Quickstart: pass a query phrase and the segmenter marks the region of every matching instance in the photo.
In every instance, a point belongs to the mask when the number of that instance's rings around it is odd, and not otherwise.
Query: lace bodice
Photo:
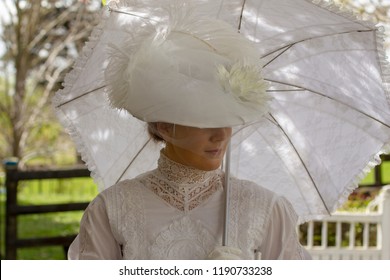
[[[149,189],[150,189],[159,197],[172,206],[186,213],[198,206],[219,189],[222,189],[222,172],[214,171],[204,171],[182,165],[171,160],[162,153],[158,162],[158,169],[139,180]]]
[[[162,154],[156,169],[139,176],[135,179],[122,181],[102,192],[88,207],[82,219],[79,236],[71,247],[69,255],[71,259],[205,259],[214,248],[221,245],[223,232],[225,198],[222,185],[224,174],[219,170],[207,172],[187,167],[172,161]],[[302,250],[295,233],[296,215],[290,204],[284,199],[265,189],[258,186],[251,182],[231,178],[228,230],[228,246],[241,249],[243,259],[253,259],[256,252],[260,252],[263,259],[298,259],[303,258]]]

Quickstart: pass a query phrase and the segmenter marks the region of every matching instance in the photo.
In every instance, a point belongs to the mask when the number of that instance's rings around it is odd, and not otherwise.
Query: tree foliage
[[[1,37],[5,50],[2,59],[0,79],[0,123],[2,128],[0,140],[4,144],[0,146],[0,158],[13,156],[21,159],[30,157],[34,154],[47,154],[52,152],[53,144],[57,141],[61,128],[55,119],[49,103],[51,96],[60,86],[64,76],[74,62],[97,20],[100,7],[100,1],[54,0],[6,0],[2,6],[7,16],[2,16],[1,23],[3,31]]]
[[[388,24],[390,23],[390,2],[387,0],[335,0],[335,2],[344,7],[348,8],[352,10],[363,17],[363,18],[371,20],[377,23],[381,23]]]

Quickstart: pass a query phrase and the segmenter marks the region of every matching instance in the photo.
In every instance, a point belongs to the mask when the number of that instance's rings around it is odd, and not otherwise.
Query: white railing
[[[365,213],[343,212],[337,212],[331,216],[320,220],[313,220],[300,227],[300,233],[305,236],[306,244],[303,244],[314,259],[330,259],[339,260],[348,259],[352,260],[359,259],[367,260],[372,259],[390,259],[390,185],[383,187],[378,195],[369,205]],[[321,240],[314,240],[314,237],[320,234]]]

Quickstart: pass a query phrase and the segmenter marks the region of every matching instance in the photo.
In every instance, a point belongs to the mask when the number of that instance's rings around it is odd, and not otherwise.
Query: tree
[[[3,31],[1,36],[5,49],[2,59],[0,79],[0,120],[1,128],[0,142],[6,144],[0,146],[0,157],[3,158],[12,156],[21,159],[28,157],[32,154],[44,154],[49,152],[48,147],[54,143],[61,131],[60,127],[56,121],[49,104],[51,96],[60,86],[64,76],[75,60],[97,21],[100,5],[100,0],[87,1],[67,0],[60,1],[54,0],[6,0],[2,6],[7,16],[2,16],[1,21]]]

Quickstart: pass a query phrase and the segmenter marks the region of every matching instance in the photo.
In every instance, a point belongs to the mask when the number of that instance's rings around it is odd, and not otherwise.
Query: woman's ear
[[[173,127],[174,125],[169,123],[159,122],[158,122],[156,126],[158,134],[163,138],[165,142],[171,142],[168,140],[172,139],[173,133]]]

